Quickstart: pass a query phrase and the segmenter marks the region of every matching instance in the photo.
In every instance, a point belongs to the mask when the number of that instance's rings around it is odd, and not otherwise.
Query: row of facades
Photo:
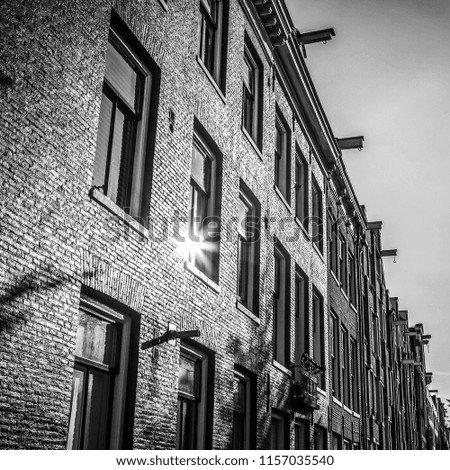
[[[271,449],[422,449],[449,448],[444,406],[428,387],[432,375],[425,368],[424,346],[428,341],[421,324],[409,326],[408,316],[386,289],[381,242],[381,222],[368,222],[365,210],[357,201],[342,160],[342,147],[332,132],[306,67],[301,33],[295,29],[283,0],[17,1],[0,5],[2,37],[0,75],[1,212],[0,239],[0,444],[1,448]]]

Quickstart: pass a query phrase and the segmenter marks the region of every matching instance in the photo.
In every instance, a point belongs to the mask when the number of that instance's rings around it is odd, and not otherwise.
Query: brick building
[[[419,448],[423,436],[410,422],[426,397],[425,371],[402,361],[412,348],[400,326],[401,313],[386,291],[382,263],[380,224],[368,222],[364,209],[357,201],[342,160],[343,145],[334,136],[305,65],[302,35],[295,29],[283,0],[178,0],[41,2],[21,0],[0,5],[2,31],[0,82],[1,202],[0,369],[0,447],[5,448],[267,449],[386,448]]]

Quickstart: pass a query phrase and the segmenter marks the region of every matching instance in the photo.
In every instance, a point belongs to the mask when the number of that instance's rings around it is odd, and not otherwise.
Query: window
[[[290,367],[290,315],[289,308],[290,262],[288,254],[278,242],[275,246],[275,274],[274,297],[274,359],[281,364]]]
[[[312,183],[312,238],[313,242],[318,249],[323,253],[323,222],[322,193],[320,188],[317,182],[313,176]]]
[[[272,413],[271,424],[271,450],[284,450],[289,449],[289,420],[288,416],[283,413],[274,410]]]
[[[318,364],[323,366],[325,364],[324,351],[324,322],[323,303],[323,299],[318,292],[314,288],[313,293],[313,360]],[[325,390],[325,374],[320,372],[318,383],[319,387]]]
[[[342,371],[343,393],[343,402],[346,406],[350,406],[350,381],[349,358],[349,337],[348,332],[346,328],[342,326],[341,328],[342,344]]]
[[[209,359],[206,354],[188,346],[182,345],[180,351],[180,355],[178,385],[178,406],[177,421],[176,448],[184,450],[203,449],[210,447],[209,443],[210,431],[208,424],[207,413],[208,399],[213,400],[208,395],[210,392],[212,384],[208,384],[208,373]]]
[[[303,225],[306,230],[308,230],[309,208],[308,175],[309,177],[308,164],[300,149],[296,147],[295,190],[295,214],[297,218]]]
[[[356,284],[356,269],[355,258],[352,252],[349,251],[348,255],[349,263],[349,291],[350,301],[356,308],[357,304],[357,298],[356,291],[357,293]]]
[[[79,314],[75,352],[75,360],[72,385],[72,393],[67,446],[68,449],[120,449],[128,446],[124,442],[124,415],[127,398],[135,391],[135,383],[128,376],[131,370],[130,357],[130,349],[133,348],[133,357],[136,357],[137,345],[131,343],[131,335],[134,324],[129,316],[82,298]]]
[[[233,450],[252,449],[255,447],[255,406],[256,402],[255,397],[255,388],[254,381],[249,375],[244,373],[239,370],[235,370],[234,385],[233,429]]]
[[[239,301],[249,310],[253,313],[258,316],[259,312],[259,259],[260,237],[260,206],[258,202],[241,181],[241,191],[239,201],[239,221],[238,225],[239,241],[239,254],[238,291]]]
[[[342,450],[342,438],[339,434],[335,433],[332,433],[331,445],[331,449],[334,450]]]
[[[330,339],[331,376],[332,388],[333,396],[340,400],[340,377],[339,344],[339,325],[337,316],[332,312],[330,319]]]
[[[350,342],[351,366],[351,388],[352,396],[351,409],[359,414],[359,406],[358,383],[358,354],[357,345],[356,341],[352,338]]]
[[[242,115],[243,127],[260,150],[262,143],[262,105],[263,75],[262,64],[253,47],[246,34],[245,41],[243,68],[243,111]]]
[[[380,352],[379,337],[379,322],[378,317],[376,314],[372,313],[372,335],[373,333],[372,340],[372,345],[375,356],[379,357]]]
[[[327,444],[327,430],[323,427],[318,425],[314,425],[314,449],[317,450],[327,450],[328,445]]]
[[[189,235],[191,242],[191,251],[189,255],[189,261],[195,264],[198,269],[215,282],[218,282],[220,227],[221,167],[221,160],[217,153],[213,153],[211,146],[196,133],[194,137],[191,173],[191,195],[189,225]]]
[[[303,420],[297,420],[294,427],[295,433],[295,450],[310,450],[310,444],[309,429],[310,429],[308,421],[301,419]]]
[[[277,106],[276,115],[276,138],[275,161],[275,185],[281,193],[285,200],[289,203],[290,201],[290,148],[291,134],[288,126],[278,107]]]
[[[303,354],[309,354],[309,320],[308,322],[309,312],[308,285],[308,278],[297,266],[295,277],[295,364],[297,365],[301,363],[301,358]]]
[[[211,76],[224,93],[225,88],[226,50],[226,32],[227,22],[228,4],[227,0],[200,0],[201,26],[199,56],[201,60]]]
[[[99,119],[93,177],[93,186],[101,191],[116,204],[134,217],[141,217],[144,192],[144,174],[148,173],[146,169],[146,156],[148,152],[147,138],[150,116],[155,114],[155,110],[151,109],[152,75],[148,67],[137,56],[114,29],[111,29],[106,54],[106,65]]]
[[[370,243],[369,254],[370,274],[370,279],[372,286],[375,286],[376,278],[376,266],[375,259],[376,243],[374,231],[369,234],[371,238]]]
[[[346,294],[348,290],[347,277],[347,243],[345,238],[343,234],[339,234],[339,279],[343,289]]]
[[[343,449],[346,450],[352,450],[351,442],[349,440],[345,439],[343,439]]]
[[[338,247],[337,226],[337,222],[333,216],[329,211],[328,216],[328,220],[329,254],[329,266],[331,270],[335,275],[338,278],[339,275],[337,267],[338,263]]]

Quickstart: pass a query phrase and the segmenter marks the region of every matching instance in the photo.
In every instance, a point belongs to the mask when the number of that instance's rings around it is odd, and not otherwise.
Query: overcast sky
[[[325,45],[320,43],[307,46],[307,65],[336,138],[365,135],[365,147],[362,152],[344,151],[344,160],[360,204],[366,204],[369,221],[381,220],[383,224],[382,237],[384,249],[397,248],[399,252],[396,265],[390,257],[384,261],[388,287],[391,296],[399,297],[400,308],[408,310],[411,324],[424,323],[425,334],[431,334],[430,352],[426,357],[428,370],[433,372],[432,389],[437,388],[441,397],[450,399],[450,266],[450,199],[448,193],[450,171],[450,0],[286,0],[295,26],[302,32],[331,27],[335,29],[336,37]]]

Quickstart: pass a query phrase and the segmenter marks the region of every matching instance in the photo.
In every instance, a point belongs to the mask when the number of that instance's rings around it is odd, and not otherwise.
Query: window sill
[[[288,210],[291,215],[292,213],[292,209],[290,205],[281,192],[279,188],[275,185],[274,184],[274,189],[276,193],[279,197],[285,206]]]
[[[338,287],[340,288],[341,286],[340,282],[337,278],[334,272],[330,269],[330,272]]]
[[[334,403],[340,407],[342,408],[343,406],[342,402],[338,400],[338,399],[333,396],[332,399],[333,403]]]
[[[213,281],[209,278],[196,267],[193,263],[186,261],[185,260],[184,265],[185,269],[191,273],[199,279],[209,287],[217,293],[220,294],[221,291],[220,286]]]
[[[121,220],[129,227],[146,239],[149,239],[149,231],[131,216],[118,206],[109,198],[97,189],[92,187],[89,193],[90,198],[98,203],[107,210],[111,213],[116,216]]]
[[[355,313],[358,314],[358,310],[357,309],[351,301],[350,302],[350,306]]]
[[[317,392],[325,397],[327,396],[327,395],[326,391],[322,389],[319,387],[317,387]]]
[[[163,9],[166,11],[168,10],[168,6],[166,1],[164,0],[159,0],[159,2]]]
[[[343,409],[351,415],[353,415],[353,414],[352,410],[345,405],[343,405]]]
[[[325,259],[323,254],[317,246],[316,243],[313,242],[313,246],[316,252],[319,256],[322,262],[325,263]]]
[[[238,300],[236,302],[236,307],[239,311],[243,313],[252,320],[259,325],[260,325],[260,320],[258,316],[257,316],[248,309]]]
[[[294,219],[296,224],[298,225],[301,230],[308,241],[311,241],[311,237],[306,228],[302,223],[296,216]]]
[[[360,414],[356,412],[353,411],[352,413],[354,417],[357,417],[355,418],[360,419]]]
[[[241,125],[241,129],[248,142],[249,142],[253,149],[256,153],[260,159],[262,162],[263,160],[263,156],[261,151],[253,139],[247,131],[243,125]]]
[[[347,294],[341,286],[341,292],[346,300],[350,303],[349,298]]]
[[[214,79],[204,64],[201,58],[197,55],[196,58],[197,62],[205,74],[219,96],[222,101],[225,106],[226,104],[226,99],[223,93]]]
[[[274,359],[273,358],[272,364],[273,366],[282,372],[290,376],[292,375],[292,373],[290,369],[289,369],[285,366]]]

